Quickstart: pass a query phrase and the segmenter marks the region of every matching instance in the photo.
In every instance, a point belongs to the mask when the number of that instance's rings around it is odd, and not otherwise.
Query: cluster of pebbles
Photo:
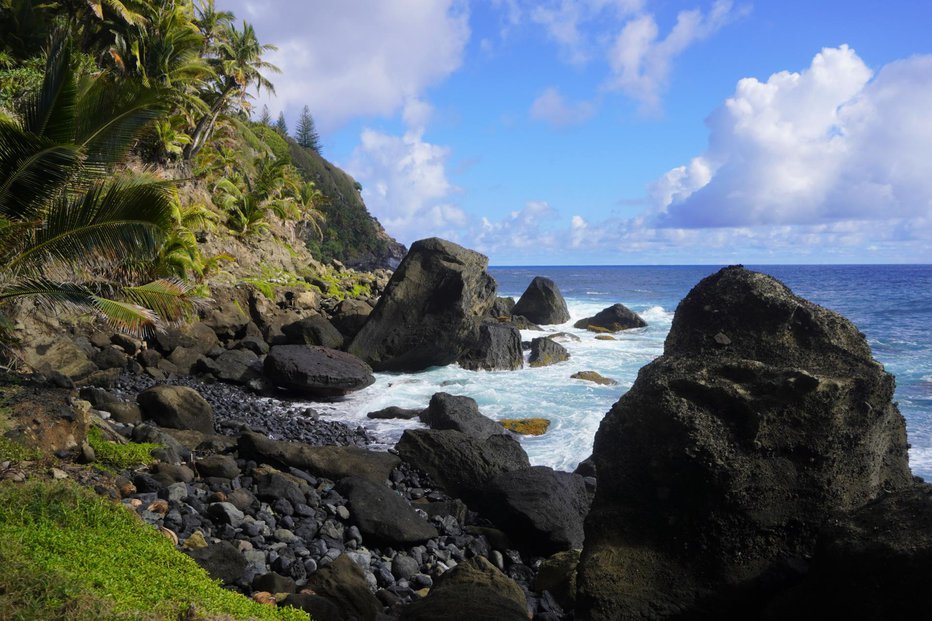
[[[366,541],[353,519],[352,508],[338,490],[338,483],[294,467],[280,469],[235,456],[233,437],[248,429],[271,438],[312,444],[364,447],[373,440],[365,429],[319,419],[312,409],[258,396],[224,383],[205,384],[188,377],[171,378],[170,383],[196,388],[213,407],[216,432],[230,437],[228,444],[212,442],[213,452],[196,449],[187,465],[156,464],[149,472],[138,472],[122,482],[123,503],[133,508],[145,521],[177,538],[179,545],[212,574],[231,587],[258,599],[267,593],[295,593],[307,588],[324,595],[328,584],[314,581],[330,569],[332,580],[348,580],[335,596],[342,605],[358,611],[375,608],[392,619],[404,606],[425,596],[437,577],[467,559],[482,556],[517,582],[526,593],[529,611],[535,619],[552,620],[568,618],[547,591],[540,593],[531,590],[541,559],[524,558],[488,523],[437,488],[426,475],[403,462],[391,471],[388,484],[435,527],[438,535],[417,545],[390,545],[376,541]],[[126,374],[114,387],[114,393],[127,399],[156,383],[149,377]],[[362,571],[345,572],[346,558]]]

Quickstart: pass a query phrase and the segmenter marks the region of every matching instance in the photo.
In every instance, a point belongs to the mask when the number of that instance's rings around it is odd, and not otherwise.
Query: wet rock
[[[475,341],[481,320],[495,300],[495,282],[486,271],[489,260],[484,256],[437,237],[415,242],[390,281],[364,326],[349,344],[348,351],[369,362],[374,369],[381,371],[418,371],[433,366],[451,364]]]
[[[570,356],[567,350],[560,344],[547,337],[538,337],[531,340],[531,351],[529,357],[529,365],[532,367],[540,367],[552,365],[569,359]]]
[[[616,380],[602,376],[602,375],[594,371],[579,371],[570,376],[573,379],[577,379],[592,382],[601,385],[617,385],[618,383]]]
[[[514,326],[508,323],[488,322],[483,322],[479,327],[477,338],[458,359],[458,363],[464,368],[472,370],[515,370],[523,367],[523,358],[520,331]]]
[[[646,327],[646,323],[641,317],[621,304],[615,304],[602,310],[594,316],[582,319],[575,323],[574,327],[595,332],[608,332],[612,333],[635,328]]]
[[[533,279],[512,310],[512,315],[519,315],[536,324],[542,325],[559,324],[567,322],[570,317],[565,301],[557,286],[551,279],[538,276]]]
[[[374,419],[397,419],[408,420],[419,417],[424,410],[418,409],[408,409],[395,406],[390,406],[379,410],[367,413],[367,418]]]
[[[503,419],[498,421],[506,430],[522,435],[530,435],[537,436],[546,433],[551,421],[544,418],[529,418],[525,419]]]
[[[153,421],[162,426],[199,431],[203,433],[212,433],[214,426],[213,410],[210,405],[196,390],[183,386],[157,385],[138,394],[137,397],[144,419]]]
[[[357,526],[367,541],[372,540],[379,543],[397,546],[421,543],[438,535],[437,530],[415,512],[405,499],[386,485],[375,483],[355,477],[349,477],[339,480],[337,489],[348,501],[351,519]]]
[[[797,576],[784,569],[815,551],[818,531],[834,516],[858,510],[886,490],[895,491],[911,485],[904,421],[892,400],[894,381],[872,358],[865,338],[847,319],[798,297],[774,278],[738,267],[726,268],[700,282],[678,306],[662,356],[642,369],[634,385],[604,418],[596,437],[593,456],[599,476],[595,500],[586,523],[586,542],[580,566],[577,611],[593,620],[629,617],[728,616],[736,606],[747,614],[749,597],[757,601],[786,587]],[[717,334],[727,334],[731,344],[720,344]]]
[[[452,395],[441,392],[433,395],[429,403],[428,409],[422,413],[421,419],[429,428],[438,430],[447,429],[456,430],[479,439],[483,439],[491,435],[504,433],[502,426],[498,423],[480,413],[476,401],[469,397]]]
[[[327,397],[343,395],[350,392],[364,388],[375,382],[369,366],[351,354],[322,347],[302,345],[278,345],[272,347],[264,362],[265,373],[272,382],[287,389],[304,394]]]

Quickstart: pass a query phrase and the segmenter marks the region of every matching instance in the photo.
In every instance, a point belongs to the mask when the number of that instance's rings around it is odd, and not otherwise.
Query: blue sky
[[[284,70],[275,78],[276,96],[261,95],[256,103],[284,113],[292,128],[304,104],[309,106],[320,130],[324,155],[361,181],[367,205],[394,236],[405,243],[436,234],[488,254],[493,264],[886,263],[932,262],[932,37],[932,3],[914,1],[562,0],[491,0],[471,2],[448,0],[218,0],[218,5],[253,23],[262,41],[280,46],[270,59]]]

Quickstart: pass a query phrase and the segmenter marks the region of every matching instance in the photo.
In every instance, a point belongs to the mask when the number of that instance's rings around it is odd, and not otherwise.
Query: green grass
[[[104,439],[99,429],[95,427],[88,432],[88,441],[94,450],[97,464],[118,470],[136,467],[142,465],[148,465],[156,461],[151,455],[151,451],[163,446],[159,444],[149,443],[134,443],[120,444]]]
[[[0,435],[0,462],[5,461],[10,461],[14,462],[23,461],[35,461],[41,459],[42,455],[41,451],[35,448],[27,447]]]
[[[118,620],[173,620],[183,618],[193,604],[197,618],[272,621],[309,621],[306,613],[290,608],[278,608],[260,604],[223,588],[191,559],[176,550],[168,540],[124,508],[100,498],[70,481],[48,482],[33,481],[24,484],[0,483],[0,580],[0,619],[20,621],[55,619],[63,621]]]

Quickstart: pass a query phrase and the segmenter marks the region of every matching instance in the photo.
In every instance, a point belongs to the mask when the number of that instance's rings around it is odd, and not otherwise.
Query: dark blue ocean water
[[[932,265],[857,265],[779,266],[747,266],[771,275],[782,281],[797,294],[847,317],[866,335],[875,356],[897,379],[896,399],[906,420],[911,445],[910,458],[914,473],[932,481]],[[549,277],[557,283],[570,305],[588,308],[621,302],[639,312],[659,308],[670,311],[700,279],[718,270],[720,266],[682,266],[538,267],[501,267],[489,269],[498,282],[500,295],[519,296],[533,277],[539,275]],[[654,333],[655,355],[659,354],[664,334]]]

